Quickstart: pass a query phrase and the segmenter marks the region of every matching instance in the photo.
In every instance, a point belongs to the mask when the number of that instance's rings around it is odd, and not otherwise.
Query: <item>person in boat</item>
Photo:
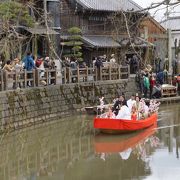
[[[116,115],[116,119],[120,119],[121,120],[122,119],[127,120],[131,120],[131,114],[129,108],[127,106],[126,102],[124,101],[120,107],[120,111],[119,109],[117,116]]]
[[[122,95],[120,95],[114,104],[112,110],[117,117],[118,114],[120,109],[123,105],[127,106],[127,103],[124,96]]]
[[[127,105],[131,113],[131,111],[132,107],[135,102],[137,102],[135,100],[135,96],[136,95],[132,94],[130,99],[127,101]]]
[[[137,119],[137,110],[135,105],[136,104],[132,105],[131,114],[131,120],[136,121]]]
[[[137,95],[135,97],[135,101],[133,105],[135,106],[138,111],[139,107],[139,106],[141,98]]]
[[[106,118],[114,119],[116,117],[112,110],[112,106],[110,104],[108,107],[108,112],[106,114]]]
[[[145,99],[141,99],[139,104],[138,113],[138,118],[139,120],[147,118],[149,113],[149,108],[146,104],[144,100]]]

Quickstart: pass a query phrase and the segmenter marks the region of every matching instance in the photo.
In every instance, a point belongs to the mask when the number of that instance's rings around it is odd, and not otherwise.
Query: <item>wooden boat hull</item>
[[[98,129],[105,133],[124,133],[136,131],[147,128],[153,125],[157,122],[157,113],[153,114],[149,117],[145,119],[141,120],[135,120],[137,121],[131,120],[122,120],[114,119],[104,118],[100,118],[98,117],[94,118],[94,128],[97,129]]]
[[[99,106],[92,106],[86,107],[84,108],[87,113],[87,114],[92,115],[97,114],[104,113],[104,112],[107,108],[108,110],[109,104],[107,105],[108,104],[104,105],[103,111],[101,113],[100,110]],[[111,104],[109,105],[111,106],[113,105]]]
[[[97,114],[97,107],[85,107],[85,109],[87,113],[87,114],[92,115]]]

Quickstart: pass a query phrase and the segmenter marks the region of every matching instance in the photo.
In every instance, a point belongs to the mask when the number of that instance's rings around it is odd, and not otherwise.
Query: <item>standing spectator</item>
[[[44,67],[45,69],[50,68],[50,58],[49,57],[45,57],[44,63]]]
[[[168,71],[166,69],[163,71],[163,75],[164,83],[167,84],[168,84]]]
[[[35,64],[30,52],[28,52],[24,60],[24,69],[26,69],[28,71],[33,71],[31,70],[35,69]]]
[[[40,75],[39,73],[40,77],[40,78],[44,77],[45,73],[44,62],[43,58],[41,58],[40,61],[38,68],[40,71]]]
[[[8,60],[4,66],[3,69],[4,71],[11,72],[13,69],[12,65],[10,60]]]
[[[136,80],[137,85],[139,88],[142,95],[143,97],[144,93],[144,77],[145,73],[146,72],[142,71],[138,73],[136,73],[135,81]]]
[[[77,75],[77,66],[78,66],[75,60],[73,59],[70,64],[72,75],[75,76]],[[77,82],[77,77],[72,77],[72,81],[73,83]]]
[[[9,78],[12,78],[12,76],[7,74],[10,73],[13,69],[12,64],[11,66],[11,62],[9,59],[4,66],[2,70],[3,70],[4,82],[5,89],[7,89],[8,85],[8,82]]]
[[[31,71],[36,68],[35,65],[35,64],[30,52],[29,51],[24,59],[24,69],[28,71]],[[27,73],[27,78],[30,79],[31,79],[33,75],[31,74],[33,73]],[[30,87],[31,86],[31,82],[29,80],[27,83],[28,84],[26,85]]]
[[[133,73],[136,73],[139,69],[139,60],[137,56],[138,55],[133,55],[132,59]]]
[[[177,61],[178,63],[177,55],[176,55],[172,62],[173,74],[173,75],[177,74],[177,63],[178,65]]]
[[[38,57],[35,62],[36,67],[39,68],[42,62],[43,62],[43,58]]]
[[[102,57],[102,62],[107,62],[107,55],[105,53]]]
[[[116,62],[115,56],[116,55],[112,54],[111,55],[110,63],[113,64],[117,63]]]
[[[93,66],[93,70],[95,67],[95,63],[97,59],[97,57],[93,57],[92,60],[93,65],[92,63]]]
[[[162,70],[161,72],[157,73],[157,77],[156,78],[157,81],[161,86],[164,82],[164,74]]]
[[[55,69],[55,63],[52,59],[51,61],[49,57],[45,57],[44,64],[44,68],[47,69]],[[50,73],[47,72],[49,77],[49,82],[47,83],[51,84],[55,84],[55,80],[53,78],[55,77],[55,73],[52,71],[48,72]]]
[[[180,95],[180,73],[177,77],[177,85],[178,87],[177,86],[178,95]]]
[[[101,72],[100,73],[101,69],[101,68],[103,65],[101,57],[99,57],[96,59],[95,66],[97,70],[96,73],[97,71],[97,80],[100,80],[100,76]]]
[[[21,73],[20,75],[22,68],[23,70],[23,68],[22,64],[21,64],[19,59],[17,58],[15,58],[13,62],[14,64],[14,70],[16,71],[17,77],[17,84],[15,83],[13,83],[13,88],[15,89],[19,87],[20,88],[21,88],[21,84],[20,80],[22,77]],[[15,76],[14,79],[15,81]]]
[[[148,91],[150,86],[149,77],[148,79],[148,75],[147,73],[144,77],[144,97],[147,98]]]
[[[70,70],[70,64],[71,66],[70,58],[69,57],[65,57],[64,65],[65,65],[66,74],[66,78],[64,79],[66,79],[66,83],[69,83],[70,81],[70,76],[69,78]]]
[[[158,57],[156,58],[155,59],[155,69],[156,73],[158,73],[162,71],[162,59]]]
[[[152,97],[152,92],[154,87],[156,83],[156,81],[154,75],[151,75],[149,79],[150,83],[150,100]]]

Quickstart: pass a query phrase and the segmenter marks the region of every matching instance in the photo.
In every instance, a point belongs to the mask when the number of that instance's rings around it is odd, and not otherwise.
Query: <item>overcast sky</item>
[[[152,16],[157,20],[160,21],[164,20],[165,18],[166,7],[161,6],[161,7],[158,8],[158,12],[157,9],[155,9],[151,11],[150,11]],[[162,2],[162,0],[133,0],[142,7],[144,8],[148,7],[153,3]],[[180,16],[180,5],[177,6],[177,5],[174,7],[170,7],[169,9],[170,15],[168,16]],[[177,0],[173,0],[175,1]]]

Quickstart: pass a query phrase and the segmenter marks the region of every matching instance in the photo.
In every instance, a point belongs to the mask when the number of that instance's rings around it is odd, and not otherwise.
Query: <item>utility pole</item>
[[[166,30],[168,31],[168,60],[169,64],[168,71],[172,76],[172,71],[173,73],[172,68],[172,45],[171,40],[172,42],[172,36],[171,29]]]
[[[168,54],[167,52],[168,56],[168,65],[169,63],[168,70],[168,71],[171,75],[172,73],[172,42],[171,44],[172,38],[172,34],[171,29],[168,25],[169,21],[169,4],[170,0],[166,0],[166,14],[165,12],[166,19],[166,23],[167,35],[168,43],[167,41],[167,46]]]

